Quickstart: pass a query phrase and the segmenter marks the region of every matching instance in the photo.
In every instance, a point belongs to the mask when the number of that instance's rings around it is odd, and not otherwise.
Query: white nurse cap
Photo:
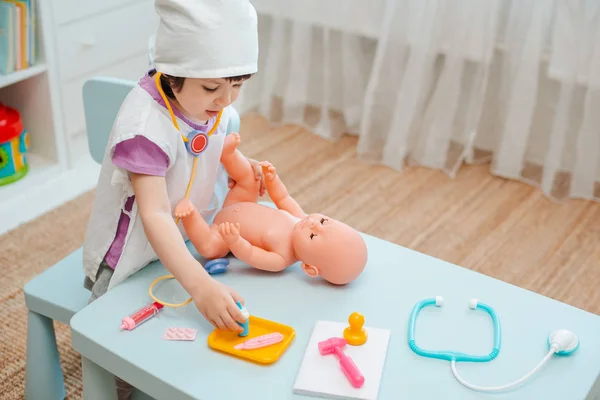
[[[222,78],[257,73],[258,46],[257,15],[255,10],[248,0],[155,0],[155,7],[160,19],[154,50],[154,63],[157,71],[172,76],[192,78]]]

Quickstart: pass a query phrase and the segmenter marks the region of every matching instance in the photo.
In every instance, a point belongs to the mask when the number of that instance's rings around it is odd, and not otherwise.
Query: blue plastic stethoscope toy
[[[493,308],[488,305],[481,303],[476,299],[469,300],[469,308],[482,310],[488,313],[492,320],[494,328],[494,346],[492,351],[486,355],[471,355],[460,352],[448,351],[435,351],[422,349],[416,344],[415,337],[415,329],[417,317],[421,309],[425,307],[434,305],[442,308],[444,301],[443,297],[438,296],[434,299],[426,299],[419,302],[414,306],[410,316],[408,330],[408,344],[412,351],[421,356],[450,361],[452,373],[459,383],[470,389],[485,392],[503,391],[521,384],[541,368],[553,354],[562,355],[569,355],[576,351],[579,347],[579,339],[573,332],[563,329],[553,331],[548,338],[548,352],[539,364],[523,377],[511,383],[505,385],[493,387],[487,387],[477,386],[469,383],[460,377],[456,369],[456,362],[486,362],[491,361],[497,357],[500,351],[500,341],[501,331],[500,322],[496,313]]]
[[[227,258],[217,258],[219,259],[214,259],[207,262],[204,265],[205,270],[211,275],[221,274],[222,273],[226,272],[229,261]]]

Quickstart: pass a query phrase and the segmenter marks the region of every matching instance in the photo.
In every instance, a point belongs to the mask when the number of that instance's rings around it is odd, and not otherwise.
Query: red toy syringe
[[[157,302],[153,303],[145,306],[140,309],[131,315],[126,317],[122,319],[122,323],[120,329],[132,330],[144,322],[145,322],[158,314],[159,311],[165,307]]]

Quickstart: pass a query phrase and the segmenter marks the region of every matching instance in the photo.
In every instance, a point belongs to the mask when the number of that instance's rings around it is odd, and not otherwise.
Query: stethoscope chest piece
[[[580,344],[579,339],[576,334],[569,330],[563,329],[559,329],[554,331],[549,335],[548,340],[548,348],[554,350],[555,354],[559,355],[564,356],[570,355],[578,349]]]
[[[197,157],[207,148],[209,143],[209,139],[208,135],[200,131],[196,130],[188,133],[188,139],[185,143],[187,149],[193,156]]]
[[[229,264],[229,260],[226,258],[221,258],[217,259],[214,259],[207,262],[206,262],[204,267],[206,270],[210,275],[214,275],[223,273],[227,271],[227,267]]]

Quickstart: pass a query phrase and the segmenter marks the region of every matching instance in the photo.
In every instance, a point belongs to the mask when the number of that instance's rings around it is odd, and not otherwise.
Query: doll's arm
[[[231,252],[239,259],[252,267],[266,271],[277,272],[284,270],[288,265],[285,259],[278,253],[268,251],[252,245],[246,240],[241,238],[238,242],[230,247]]]
[[[278,209],[282,209],[299,218],[303,218],[306,214],[292,196],[288,193],[287,189],[279,177],[271,163],[267,162],[261,162],[266,188],[270,198],[274,202]]]
[[[294,216],[300,218],[304,218],[306,215],[302,209],[294,199],[289,195],[277,201],[273,201],[279,209],[284,210],[288,212]]]
[[[219,226],[219,232],[224,240],[228,243],[230,250],[236,258],[255,268],[273,272],[278,272],[284,270],[289,264],[285,258],[278,253],[265,250],[251,244],[245,239],[240,236],[239,231],[239,224],[225,223]]]

